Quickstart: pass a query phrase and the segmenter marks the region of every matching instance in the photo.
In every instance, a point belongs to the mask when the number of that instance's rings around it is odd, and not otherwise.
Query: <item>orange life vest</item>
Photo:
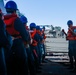
[[[20,33],[19,32],[15,30],[14,25],[15,20],[18,18],[16,14],[12,14],[10,15],[5,15],[4,17],[4,21],[6,25],[6,29],[10,35],[14,36],[18,37],[16,36],[21,37],[19,35]]]
[[[72,27],[68,29],[67,35],[67,39],[70,40],[76,40],[76,34],[75,36],[76,32],[76,26],[72,26]]]
[[[31,37],[33,40],[32,44],[33,46],[37,46],[37,42],[34,38],[35,34],[36,34],[36,30],[32,32],[30,32],[31,36]]]

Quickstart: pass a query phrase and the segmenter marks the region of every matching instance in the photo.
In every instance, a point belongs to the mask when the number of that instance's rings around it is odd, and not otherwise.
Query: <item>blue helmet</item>
[[[25,24],[28,22],[27,19],[23,14],[20,18],[20,19],[24,25]]]
[[[40,31],[42,31],[42,28],[40,28]]]
[[[40,30],[40,26],[36,26],[36,30]]]
[[[36,28],[36,24],[35,23],[31,23],[30,25],[30,29]]]
[[[45,26],[43,26],[44,31],[45,30]]]
[[[17,4],[13,1],[8,1],[5,6],[6,9],[12,9],[17,10]]]
[[[73,24],[72,20],[68,20],[67,25],[73,25]]]

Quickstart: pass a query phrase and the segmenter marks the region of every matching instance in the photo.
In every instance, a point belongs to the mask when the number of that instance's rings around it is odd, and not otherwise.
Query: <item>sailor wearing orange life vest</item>
[[[38,39],[39,39],[37,34],[36,31],[36,24],[35,23],[31,23],[30,26],[30,32],[32,40],[32,45],[31,43],[30,47],[33,52],[34,58],[35,60],[36,72],[38,72],[39,63],[38,50],[37,43],[38,45]]]
[[[27,42],[28,40],[28,35],[24,25],[23,24],[20,19],[20,17],[19,19],[16,13],[17,8],[17,4],[13,1],[8,1],[5,6],[7,14],[7,15],[4,16],[4,21],[6,25],[6,29],[8,32],[13,38],[13,44],[11,49],[8,54],[7,65],[7,75],[17,75],[15,74],[22,75],[28,75],[27,59],[27,55],[25,47],[23,41]]]
[[[30,47],[31,42],[31,38],[29,29],[27,25],[28,20],[27,19],[23,14],[20,18],[26,29],[28,33],[29,39],[28,43],[25,42],[25,44],[24,42],[25,46],[28,58],[28,65],[30,73],[30,75],[35,75],[36,73],[35,68],[35,64],[33,54]]]
[[[41,66],[42,58],[42,47],[41,49],[43,39],[42,34],[40,31],[40,26],[36,26],[36,31],[38,38],[37,43],[38,41],[38,46],[37,44],[38,48],[38,53],[39,59],[39,63]]]
[[[42,34],[44,42],[45,42],[46,37],[44,32],[45,30],[45,26],[43,26],[42,30]],[[44,53],[42,57],[42,62],[46,62],[44,61],[45,57],[45,44],[43,42],[43,47]]]
[[[41,46],[41,58],[43,63],[44,57],[43,59],[44,55],[44,45],[43,47],[44,43],[44,35],[41,27],[40,30],[40,36],[42,37]]]
[[[68,28],[69,26],[68,31],[66,37],[67,40],[69,40],[69,43],[68,48],[69,52],[68,55],[69,53],[70,64],[69,68],[72,69],[74,68],[73,72],[74,71],[76,71],[76,26],[73,26],[73,22],[70,20],[67,22]],[[74,67],[74,62],[73,61],[75,60],[75,65]],[[74,60],[73,59],[74,56]]]

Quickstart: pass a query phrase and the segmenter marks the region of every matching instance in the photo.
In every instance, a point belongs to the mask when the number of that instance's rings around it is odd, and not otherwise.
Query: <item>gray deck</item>
[[[69,65],[69,61],[68,52],[68,41],[65,40],[65,38],[47,38],[46,41],[45,46],[46,44],[46,54],[47,52],[46,60],[47,58],[46,62],[48,63],[42,63],[42,66],[43,64],[41,71],[43,72],[41,73],[36,75],[76,75],[76,73],[69,72],[72,70],[68,69]]]
[[[69,72],[72,70],[68,69],[68,62],[67,64],[63,63],[52,62],[47,60],[46,59],[47,63],[42,63],[42,66],[43,64],[41,71],[43,71],[39,74],[36,75],[76,75],[76,73]]]

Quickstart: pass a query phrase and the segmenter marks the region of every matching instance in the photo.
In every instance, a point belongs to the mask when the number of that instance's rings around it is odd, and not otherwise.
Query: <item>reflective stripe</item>
[[[71,40],[76,40],[76,37],[69,37],[66,39]]]

